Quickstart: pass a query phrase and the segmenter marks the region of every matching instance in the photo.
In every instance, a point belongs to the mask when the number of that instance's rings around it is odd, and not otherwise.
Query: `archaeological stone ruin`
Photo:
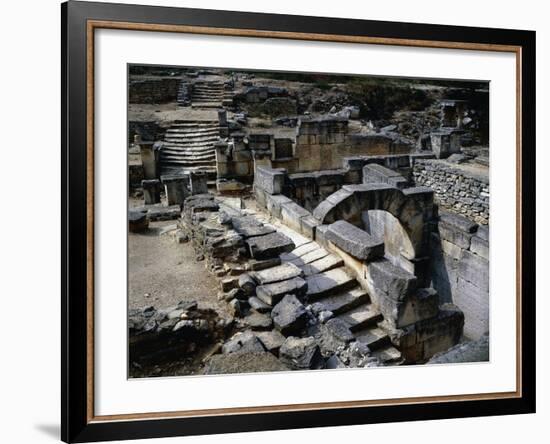
[[[489,361],[489,226],[490,220],[488,83],[476,82],[368,78],[356,76],[255,72],[218,69],[131,66],[129,80],[128,164],[129,298],[129,368],[131,377],[331,369]]]

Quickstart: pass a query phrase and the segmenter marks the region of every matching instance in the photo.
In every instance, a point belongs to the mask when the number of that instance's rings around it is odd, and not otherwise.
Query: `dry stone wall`
[[[166,103],[176,101],[181,80],[180,78],[161,78],[159,79],[154,79],[134,80],[130,82],[129,89],[129,103]]]
[[[431,187],[435,193],[435,198],[440,207],[464,216],[477,223],[485,225],[489,223],[490,212],[489,207],[490,194],[489,189],[489,177],[481,174],[475,174],[463,169],[438,160],[419,160],[415,162],[413,170],[413,177],[416,184]]]

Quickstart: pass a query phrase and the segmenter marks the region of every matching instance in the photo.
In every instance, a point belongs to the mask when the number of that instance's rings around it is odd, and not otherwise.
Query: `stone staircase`
[[[164,141],[159,157],[161,175],[178,174],[194,171],[201,171],[213,174],[216,172],[215,152],[214,145],[219,138],[220,130],[219,122],[216,120],[186,120],[175,123],[166,131]]]
[[[298,295],[304,304],[311,304],[313,311],[317,313],[324,311],[332,312],[335,318],[343,321],[352,333],[355,339],[369,347],[372,356],[378,358],[381,363],[388,365],[402,362],[402,356],[399,350],[392,345],[389,336],[383,325],[384,317],[372,304],[369,295],[360,285],[339,256],[329,252],[317,243],[302,236],[287,227],[277,225],[277,231],[292,239],[296,247],[292,252],[280,254],[278,264],[261,270],[266,282],[272,281],[264,286],[269,288],[270,299],[262,298],[265,304],[262,311],[268,311],[280,301],[285,293],[292,292]],[[303,279],[307,285],[307,290],[302,295],[299,281]],[[264,288],[256,287],[256,293],[262,295]],[[298,275],[294,270],[296,266],[302,272]],[[287,263],[295,266],[284,269]]]
[[[222,102],[226,97],[226,93],[224,85],[222,82],[208,82],[194,82],[191,98],[192,102],[192,107],[197,108],[218,108],[222,107]]]

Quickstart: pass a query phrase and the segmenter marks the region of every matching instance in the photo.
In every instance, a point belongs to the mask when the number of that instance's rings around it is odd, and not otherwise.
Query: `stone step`
[[[307,284],[305,280],[299,277],[296,277],[291,279],[279,282],[272,283],[256,287],[256,293],[257,297],[268,305],[273,306],[282,300],[285,295],[289,294],[293,294],[297,296],[300,296],[304,294],[307,288]]]
[[[302,277],[303,275],[302,270],[291,263],[288,262],[281,265],[256,272],[252,274],[253,278],[257,281],[259,285],[265,285],[271,283],[278,282],[291,279],[297,277]]]
[[[362,305],[358,307],[339,315],[338,318],[345,322],[349,329],[353,332],[358,331],[376,323],[382,319],[382,314],[370,304],[368,305]]]
[[[320,247],[307,253],[298,258],[291,261],[290,262],[298,266],[304,266],[308,264],[312,263],[325,257],[330,253],[324,249]]]
[[[163,154],[161,157],[161,161],[194,161],[199,160],[204,161],[208,160],[209,161],[215,161],[215,154],[207,154],[195,155],[191,154],[187,155],[179,155]]]
[[[355,278],[350,275],[343,267],[341,267],[307,277],[306,279],[308,286],[307,295],[310,300],[315,300],[325,296],[346,291],[351,289],[357,285]]]
[[[204,161],[182,160],[162,160],[161,158],[161,165],[163,166],[167,165],[180,166],[211,166],[215,165],[215,161],[204,160]]]
[[[389,345],[374,351],[371,355],[379,359],[382,363],[389,364],[399,363],[403,359],[400,351],[394,347]]]
[[[215,154],[215,150],[208,146],[203,147],[185,148],[177,147],[163,148],[161,153],[178,155],[185,154]]]
[[[245,241],[249,249],[252,258],[257,259],[266,259],[276,257],[282,253],[292,251],[295,246],[294,242],[287,236],[278,231],[264,236],[257,236],[249,238]]]
[[[199,137],[174,137],[169,135],[165,137],[165,141],[169,143],[175,143],[183,145],[189,145],[201,143],[214,143],[219,139],[219,135],[211,135]]]
[[[199,129],[195,128],[183,129],[168,129],[165,134],[173,136],[188,136],[212,134],[212,133],[216,134],[219,130],[219,127],[210,127],[204,128]]]
[[[389,345],[390,341],[389,335],[382,329],[376,326],[376,327],[367,328],[356,332],[355,336],[358,341],[368,346],[371,351],[374,351],[383,347]]]
[[[194,108],[221,108],[222,105],[221,102],[193,102],[191,106]]]
[[[177,121],[171,124],[170,129],[185,128],[193,128],[191,127],[202,128],[215,126],[219,126],[219,122],[216,120],[186,120],[182,121]]]
[[[318,300],[315,304],[322,304],[323,306],[322,310],[330,311],[337,315],[345,312],[363,304],[369,303],[370,299],[366,291],[365,291],[359,286],[348,291],[329,296],[324,297]]]
[[[214,144],[209,142],[209,143],[184,144],[180,143],[178,143],[170,142],[163,145],[163,149],[169,148],[182,149],[192,149],[196,148],[199,149],[204,148],[208,148],[214,151]]]
[[[281,255],[281,261],[291,261],[296,259],[316,249],[321,248],[318,244],[312,241],[308,242],[308,243],[301,245],[289,253]]]
[[[299,266],[304,272],[304,276],[309,276],[330,270],[344,265],[343,260],[339,257],[333,254],[329,254],[329,255],[305,265]]]

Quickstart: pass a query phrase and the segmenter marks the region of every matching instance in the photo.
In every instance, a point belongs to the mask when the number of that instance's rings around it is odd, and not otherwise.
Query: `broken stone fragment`
[[[333,353],[352,341],[355,339],[352,333],[344,322],[337,318],[334,318],[329,320],[321,326],[321,345],[324,354],[329,353]]]
[[[271,311],[272,307],[261,300],[255,296],[251,296],[248,300],[250,307],[260,313],[266,313]]]
[[[220,281],[220,285],[221,289],[223,292],[227,292],[235,288],[237,288],[239,280],[239,278],[237,277],[228,277],[230,278],[225,278],[221,280]]]
[[[258,236],[246,239],[246,243],[248,246],[251,257],[255,259],[267,259],[278,256],[282,253],[289,252],[294,249],[295,245],[290,238],[279,232],[275,232],[262,236]]]
[[[267,226],[260,222],[253,216],[243,216],[239,217],[233,217],[232,222],[233,228],[241,235],[245,238],[256,236],[260,236],[268,234],[275,232],[275,229]]]
[[[286,336],[293,334],[298,334],[301,330],[305,328],[307,321],[307,313],[305,308],[301,302],[292,294],[288,294],[278,304],[274,306],[271,315],[276,329]]]
[[[372,260],[384,256],[384,243],[380,239],[376,239],[365,231],[343,220],[330,224],[325,234],[325,238],[333,243],[347,253],[360,260]]]
[[[237,333],[229,340],[222,346],[222,353],[226,354],[229,353],[240,353],[261,352],[265,351],[265,350],[262,344],[258,339],[252,331],[246,331]]]
[[[257,284],[255,280],[248,273],[244,273],[239,276],[238,283],[239,287],[247,294],[250,295],[254,295]]]
[[[269,315],[263,314],[253,311],[244,318],[244,322],[253,330],[262,330],[271,329],[273,325],[273,321]]]
[[[279,360],[289,367],[296,370],[314,369],[322,367],[323,361],[318,345],[313,337],[299,338],[291,336],[287,338],[280,348],[279,353]]]
[[[292,279],[256,287],[256,293],[257,297],[267,304],[272,306],[276,304],[287,294],[303,295],[307,290],[307,283],[304,279],[297,277]]]
[[[279,349],[286,339],[280,332],[276,330],[270,331],[261,331],[256,333],[256,335],[261,342],[268,351],[272,353],[278,354]]]

